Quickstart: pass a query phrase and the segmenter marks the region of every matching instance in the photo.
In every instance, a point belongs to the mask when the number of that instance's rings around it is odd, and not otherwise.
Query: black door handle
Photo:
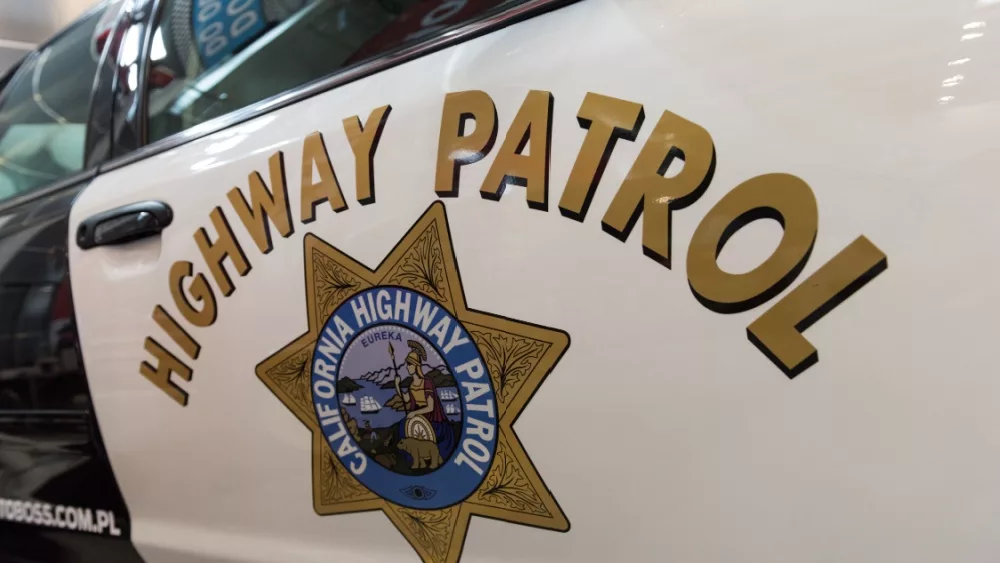
[[[141,238],[157,235],[172,222],[173,215],[170,207],[161,201],[146,201],[123,206],[89,217],[80,223],[77,233],[77,244],[82,249],[89,249],[97,246],[121,244]]]

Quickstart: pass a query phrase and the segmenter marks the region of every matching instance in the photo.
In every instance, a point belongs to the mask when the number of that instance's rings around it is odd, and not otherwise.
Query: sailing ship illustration
[[[373,397],[369,396],[365,396],[361,398],[360,409],[361,412],[367,414],[375,413],[381,410],[382,405],[377,402]]]
[[[343,405],[351,406],[356,404],[357,400],[353,394],[343,394],[340,403]]]
[[[452,389],[442,389],[438,391],[438,395],[442,400],[447,401],[453,401],[458,399],[459,397],[458,393]]]
[[[455,415],[460,414],[460,410],[458,406],[454,403],[445,405],[445,413],[449,415]]]

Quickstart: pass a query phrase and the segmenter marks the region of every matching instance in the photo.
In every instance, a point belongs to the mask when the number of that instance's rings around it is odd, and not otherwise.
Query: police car
[[[999,2],[992,0],[905,2],[662,2],[635,0],[116,0],[102,3],[7,72],[0,91],[0,561],[175,562],[398,561],[991,562],[1000,557],[995,531],[1000,500],[1000,384],[991,352],[1000,333],[996,155],[1000,149]]]

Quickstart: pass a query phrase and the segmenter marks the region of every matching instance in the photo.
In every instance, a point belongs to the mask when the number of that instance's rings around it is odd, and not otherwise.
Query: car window
[[[151,142],[331,74],[339,70],[433,36],[477,18],[503,4],[518,4],[519,0],[267,0],[167,0],[152,40],[148,77],[147,142]]]
[[[0,101],[0,201],[26,193],[83,169],[85,140],[92,88],[100,54],[98,46],[103,44],[95,34],[102,10],[89,15],[24,62],[7,86]]]

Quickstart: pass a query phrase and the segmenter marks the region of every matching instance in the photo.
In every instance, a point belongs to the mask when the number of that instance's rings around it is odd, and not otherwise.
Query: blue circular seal
[[[321,331],[312,357],[311,390],[317,421],[332,451],[348,471],[372,492],[393,503],[419,509],[438,509],[461,502],[479,487],[493,462],[498,438],[496,401],[487,366],[469,333],[457,318],[437,302],[422,293],[402,287],[380,286],[354,294],[331,314]]]

